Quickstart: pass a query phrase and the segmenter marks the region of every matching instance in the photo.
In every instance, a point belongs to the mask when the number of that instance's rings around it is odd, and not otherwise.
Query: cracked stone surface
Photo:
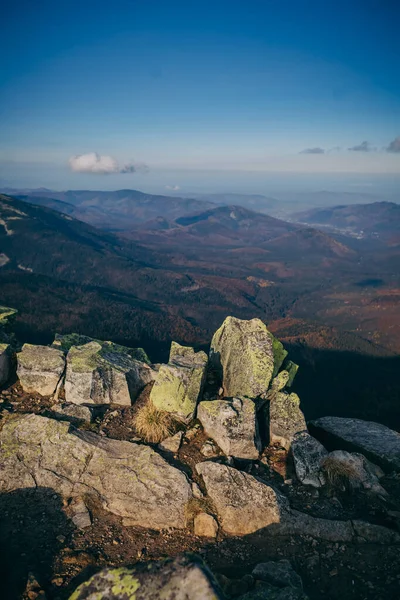
[[[191,486],[184,473],[168,464],[163,458],[148,446],[104,438],[93,433],[84,431],[69,432],[70,423],[30,414],[8,419],[0,433],[1,454],[0,463],[0,492],[8,492],[18,489],[38,486],[51,488],[65,497],[78,496],[88,493],[96,495],[106,509],[115,514],[130,519],[131,523],[154,529],[186,527],[185,508],[192,495]]]

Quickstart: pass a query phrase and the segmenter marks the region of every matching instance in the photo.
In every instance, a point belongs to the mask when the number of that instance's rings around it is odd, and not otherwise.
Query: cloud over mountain
[[[314,147],[312,148],[307,148],[301,151],[300,154],[324,154],[325,152],[325,150],[323,148],[319,147]]]
[[[90,153],[70,157],[69,162],[70,169],[76,172],[101,174],[103,175],[120,173],[120,174],[140,172],[147,172],[148,168],[144,165],[137,165],[133,163],[128,163],[121,166],[116,159],[107,155],[100,155],[97,153],[94,152]]]
[[[393,140],[392,140],[387,148],[386,147],[387,152],[396,153],[400,153],[400,136],[398,136]]]

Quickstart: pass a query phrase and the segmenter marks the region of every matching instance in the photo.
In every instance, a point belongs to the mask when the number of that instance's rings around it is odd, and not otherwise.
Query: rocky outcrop
[[[31,393],[38,393],[43,396],[52,395],[55,391],[65,368],[65,361],[64,354],[59,350],[45,346],[41,346],[28,344],[24,344],[22,351],[17,354],[18,367],[17,371],[20,383],[24,391]]]
[[[196,467],[197,473],[202,476],[209,496],[217,510],[219,522],[225,532],[236,536],[249,534],[273,524],[280,523],[282,512],[287,509],[287,504],[285,499],[269,486],[259,481],[250,475],[227,466],[213,462],[208,461],[200,463]]]
[[[10,376],[11,370],[11,352],[9,344],[0,343],[0,386],[7,382]]]
[[[279,392],[273,394],[269,403],[269,440],[271,444],[276,444],[288,450],[289,450],[296,434],[306,430],[307,428],[304,416],[300,408],[300,400],[296,393],[288,394],[284,392]]]
[[[168,365],[161,365],[155,377],[155,381],[150,396],[151,401],[156,408],[173,414],[178,419],[188,423],[193,418],[204,384],[207,362],[207,355],[203,352],[195,352],[193,348],[181,346],[173,341],[171,348]]]
[[[69,431],[69,423],[31,414],[7,420],[0,433],[1,454],[0,459],[1,472],[0,481],[0,492],[7,492],[18,489],[40,486],[51,488],[65,497],[93,494],[102,502],[104,508],[117,515],[128,518],[130,523],[153,529],[161,529],[169,527],[184,528],[186,523],[185,507],[192,495],[190,483],[182,472],[171,466],[158,454],[148,446],[105,438],[86,431]]]
[[[282,345],[267,329],[264,323],[259,318],[246,321],[231,317],[227,317],[221,327],[217,330],[212,339],[210,351],[210,366],[218,373],[226,397],[244,396],[255,399],[259,397],[264,398],[272,379],[278,372],[287,354]]]
[[[155,372],[147,363],[141,362],[133,358],[125,351],[120,351],[118,346],[110,346],[93,341],[81,346],[72,346],[69,350],[67,356],[67,366],[65,380],[65,395],[67,402],[77,404],[108,404],[112,403],[124,405],[130,405],[144,387],[154,379]]]
[[[80,585],[70,598],[70,600],[92,600],[103,598],[109,600],[223,600],[212,574],[200,559],[192,555],[188,557],[179,557],[172,560],[146,563],[129,569],[124,567],[112,569],[105,569],[94,575],[86,582]]]
[[[305,485],[309,485],[318,488],[325,484],[326,480],[321,467],[322,461],[328,456],[328,452],[323,445],[305,431],[295,434],[291,445],[291,449],[296,475],[300,482]]]
[[[326,446],[335,449],[346,450],[350,452],[359,452],[386,471],[400,471],[400,434],[383,425],[358,419],[334,417],[323,417],[309,423],[310,433],[318,439]]]
[[[208,436],[212,438],[226,455],[246,459],[257,459],[261,449],[261,442],[259,437],[256,410],[256,406],[253,400],[246,398],[235,398],[231,400],[216,400],[201,402],[198,407],[197,416]]]

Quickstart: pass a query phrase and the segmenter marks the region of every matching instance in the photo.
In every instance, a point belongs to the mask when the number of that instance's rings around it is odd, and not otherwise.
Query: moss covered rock
[[[154,371],[148,364],[137,360],[118,346],[111,343],[100,343],[96,341],[92,341],[80,346],[71,346],[67,355],[67,365],[65,381],[65,393],[67,402],[78,404],[107,404],[112,403],[124,405],[130,405],[147,383],[151,382],[154,377]]]
[[[56,349],[45,346],[41,346],[28,344],[24,344],[21,352],[17,354],[17,359],[18,365],[17,372],[22,388],[27,392],[39,393],[43,396],[47,396],[54,393],[64,371],[65,365],[65,358],[63,353]]]
[[[229,397],[244,396],[251,398],[265,397],[272,378],[277,374],[287,353],[280,342],[268,331],[264,323],[260,319],[242,320],[232,317],[227,317],[221,327],[217,330],[212,339],[210,351],[210,365],[218,374],[224,390],[224,395]]]
[[[70,598],[70,600],[101,600],[106,598],[110,600],[220,600],[221,597],[214,579],[210,571],[198,557],[190,555],[164,561],[152,562],[130,568],[105,569],[94,575],[86,582],[80,585]]]
[[[304,416],[300,408],[300,400],[296,393],[289,394],[284,392],[278,392],[272,396],[269,405],[269,436],[271,444],[278,444],[285,449],[289,450],[295,435],[300,432],[305,431],[307,428]]]
[[[181,346],[173,341],[171,348],[168,365],[161,365],[155,377],[155,381],[150,396],[152,404],[159,409],[173,414],[179,419],[185,422],[189,422],[193,418],[198,401],[201,395],[204,383],[207,363],[207,355],[203,352],[195,352],[193,348]]]

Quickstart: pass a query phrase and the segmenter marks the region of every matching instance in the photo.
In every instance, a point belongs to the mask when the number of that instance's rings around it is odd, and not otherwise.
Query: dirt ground
[[[195,537],[189,520],[188,531],[154,531],[124,526],[121,519],[105,511],[90,498],[86,498],[93,525],[83,530],[77,529],[68,516],[68,503],[52,490],[41,488],[36,490],[26,489],[0,495],[0,596],[8,600],[46,598],[50,600],[66,600],[78,584],[105,565],[132,565],[138,562],[165,558],[186,551],[199,553],[214,572],[230,577],[229,594],[233,598],[246,591],[251,578],[242,579],[258,562],[288,558],[303,580],[305,590],[311,600],[394,600],[400,598],[400,547],[374,544],[330,543],[316,540],[308,536],[277,536],[262,530],[242,538],[233,538],[219,533],[216,540]],[[238,465],[275,486],[287,496],[292,507],[318,517],[338,519],[360,518],[392,528],[398,528],[400,513],[400,477],[388,476],[382,482],[391,495],[389,503],[369,496],[341,491],[309,489],[296,483],[289,457],[278,448],[270,448],[260,462]],[[133,423],[134,407],[124,408],[111,406],[99,411],[92,424],[81,426],[116,439],[137,440]],[[0,420],[14,412],[33,412],[49,416],[53,400],[24,393],[17,383],[0,393]],[[194,465],[205,458],[200,451],[206,437],[199,426],[187,432],[179,453],[165,458],[192,475]],[[140,401],[145,402],[145,394]]]

